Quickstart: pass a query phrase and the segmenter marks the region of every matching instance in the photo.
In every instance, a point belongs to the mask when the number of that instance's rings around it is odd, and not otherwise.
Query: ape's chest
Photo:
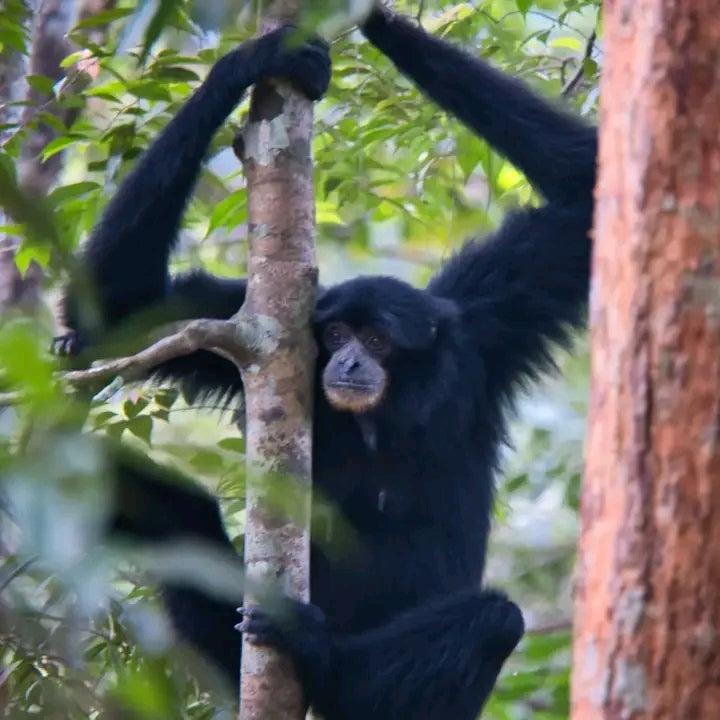
[[[430,464],[423,461],[420,451],[403,458],[389,458],[360,454],[343,458],[335,457],[332,462],[323,462],[321,458],[317,458],[314,476],[315,515],[319,521],[320,516],[339,512],[345,520],[362,532],[381,528],[387,524],[412,519],[429,519],[432,515],[432,486],[437,484],[437,479],[430,474]]]

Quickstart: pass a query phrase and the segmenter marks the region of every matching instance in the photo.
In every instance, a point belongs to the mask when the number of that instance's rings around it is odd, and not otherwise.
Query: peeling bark
[[[259,355],[256,363],[243,369],[247,415],[246,437],[248,470],[246,505],[245,562],[249,579],[278,581],[284,593],[305,600],[309,599],[309,540],[313,379],[315,351],[310,322],[316,294],[317,274],[314,245],[314,197],[311,154],[312,104],[283,82],[267,82],[253,89],[249,120],[242,137],[243,161],[247,177],[250,248],[247,297],[242,313],[261,323],[274,342]],[[305,716],[302,693],[289,660],[271,649],[244,643],[242,653],[241,694],[241,720],[288,720]],[[288,2],[276,4],[264,17],[264,33],[294,17],[295,7]],[[291,517],[269,509],[277,506],[278,495],[290,492],[294,500]]]
[[[608,0],[604,4],[607,56],[602,79],[600,169],[597,193],[593,293],[591,302],[592,388],[586,467],[582,500],[572,690],[573,720],[716,720],[720,712],[720,15],[716,1]]]

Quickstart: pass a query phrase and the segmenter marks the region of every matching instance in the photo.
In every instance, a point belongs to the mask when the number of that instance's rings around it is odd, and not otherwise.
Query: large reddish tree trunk
[[[592,353],[592,394],[582,514],[572,690],[573,720],[717,720],[720,716],[720,8],[716,0],[608,0],[604,3],[607,50],[601,106],[600,170],[597,197],[593,295],[591,303]]]

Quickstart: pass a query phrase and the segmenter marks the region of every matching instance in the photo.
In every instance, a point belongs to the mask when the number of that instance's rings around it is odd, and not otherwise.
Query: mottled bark
[[[592,353],[592,393],[583,498],[572,689],[573,720],[716,720],[720,715],[720,19],[717,0],[608,0],[604,3],[607,58],[602,79],[600,163],[596,215],[593,297],[591,303]]]
[[[249,578],[278,580],[284,592],[300,599],[309,598],[309,533],[311,474],[312,389],[315,349],[309,324],[316,294],[317,274],[314,245],[314,198],[311,154],[312,104],[284,83],[268,82],[254,88],[248,122],[242,136],[242,158],[247,176],[250,247],[247,300],[242,310],[266,328],[268,341],[256,364],[242,370],[246,392],[248,477],[246,503],[245,560]],[[302,693],[289,660],[271,649],[243,643],[240,716],[242,720],[288,720],[304,717]],[[264,15],[263,32],[294,17],[295,6],[279,2]],[[278,495],[292,495],[292,513],[278,513]]]

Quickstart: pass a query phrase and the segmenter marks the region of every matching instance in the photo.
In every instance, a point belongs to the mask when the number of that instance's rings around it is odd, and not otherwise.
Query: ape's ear
[[[456,302],[450,299],[429,295],[431,310],[431,331],[433,338],[437,335],[438,329],[447,324],[454,324],[459,320],[460,314],[460,309]]]
[[[429,295],[431,305],[435,318],[439,321],[457,319],[460,314],[460,309],[458,305],[454,300],[433,295]]]
[[[452,300],[435,296],[423,290],[413,297],[410,302],[397,303],[393,308],[388,308],[381,313],[382,323],[389,333],[394,345],[400,348],[420,350],[428,348],[432,345],[439,332],[446,328],[456,325],[460,316],[459,306]]]
[[[323,302],[326,298],[329,288],[322,286],[317,286],[315,308],[313,316],[313,321],[317,324],[321,323],[327,320],[335,309],[331,302]]]

